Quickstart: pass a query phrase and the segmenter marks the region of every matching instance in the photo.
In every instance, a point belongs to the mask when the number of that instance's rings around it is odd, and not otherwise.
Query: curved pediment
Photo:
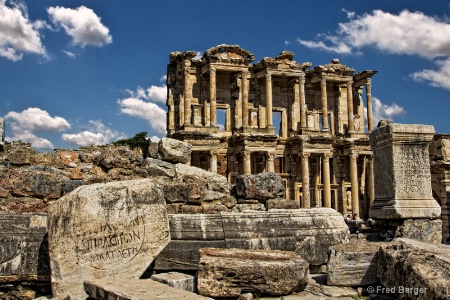
[[[222,44],[215,47],[208,49],[203,56],[203,58],[209,60],[225,62],[242,63],[251,63],[254,59],[254,55],[250,52],[244,49],[237,45],[230,45]]]

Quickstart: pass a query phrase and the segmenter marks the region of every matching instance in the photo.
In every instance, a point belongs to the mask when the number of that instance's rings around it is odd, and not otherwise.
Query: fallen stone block
[[[246,199],[260,199],[264,200],[283,197],[285,191],[283,183],[282,178],[273,172],[264,172],[262,173],[246,175],[240,175],[236,177],[236,190],[237,196]]]
[[[403,225],[398,226],[394,234],[394,238],[405,238],[412,239],[424,242],[431,243],[440,244],[442,240],[442,221],[439,219],[432,220],[428,219],[407,219],[401,224]]]
[[[148,179],[87,185],[80,187],[56,201],[50,206],[48,214],[48,233],[51,270],[52,290],[53,296],[69,295],[75,299],[80,299],[84,296],[83,281],[108,277],[116,277],[119,273],[121,278],[139,278],[156,256],[170,241],[168,221],[162,188]]]
[[[219,297],[237,297],[244,292],[254,292],[259,294],[278,295],[285,295],[295,292],[302,291],[306,286],[308,281],[309,267],[307,262],[302,258],[293,252],[283,251],[250,250],[236,249],[224,249],[204,248],[200,250],[200,258],[197,287],[199,294],[206,296]]]
[[[92,299],[102,300],[107,299],[134,300],[160,300],[164,299],[191,300],[213,300],[213,299],[205,297],[183,290],[174,288],[162,283],[149,279],[130,279],[108,278],[97,280],[88,280],[84,282],[85,296],[79,299],[85,299],[87,294]]]
[[[299,203],[294,200],[278,198],[279,199],[271,199],[266,201],[266,207],[268,211],[274,209],[299,209]]]
[[[0,282],[4,283],[20,281],[49,281],[50,277],[50,271],[48,254],[47,227],[47,216],[43,214],[23,214],[19,215],[5,214],[0,214]]]
[[[378,253],[379,248],[388,243],[364,242],[351,242],[345,244],[335,245],[330,247],[329,259],[327,265],[327,284],[335,286],[353,286],[372,285],[378,283],[377,273]]]
[[[296,251],[296,243],[304,241],[307,237],[314,237],[314,243],[322,246],[317,248],[309,247],[303,249],[311,251],[296,252],[307,260],[309,264],[316,265],[325,264],[328,258],[327,253],[329,246],[349,242],[349,232],[347,227],[341,214],[330,208],[312,208],[307,209],[274,210],[267,212],[260,212],[258,211],[238,213],[222,213],[223,227],[227,248],[273,250]]]
[[[446,245],[438,245],[426,243],[410,239],[405,239],[401,238],[395,240],[387,246],[380,248],[378,255],[378,261],[377,276],[383,286],[395,290],[398,299],[450,299],[450,246]]]
[[[168,138],[162,138],[159,142],[158,146],[158,150],[162,157],[163,161],[168,161],[174,163],[188,163],[191,159],[192,145],[188,143],[174,139]]]
[[[169,273],[165,273],[155,274],[151,276],[151,279],[156,281],[178,289],[184,290],[190,292],[195,292],[195,280],[194,276],[177,272],[167,272]]]

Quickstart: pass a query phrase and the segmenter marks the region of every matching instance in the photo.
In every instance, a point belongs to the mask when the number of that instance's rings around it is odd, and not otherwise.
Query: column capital
[[[300,84],[305,84],[305,74],[303,71],[298,78],[300,82]]]
[[[324,161],[327,161],[327,163],[332,156],[332,153],[330,152],[326,152],[322,154],[323,156]]]
[[[247,70],[243,70],[241,73],[241,74],[243,78],[247,78],[250,74],[251,73]]]
[[[214,67],[210,67],[210,74],[211,76],[215,76],[216,74],[216,68]]]
[[[302,159],[306,159],[310,157],[311,155],[311,153],[303,152],[302,153],[298,153],[298,156],[302,158]]]
[[[270,73],[266,73],[268,74],[265,74],[265,77],[267,82],[271,81],[272,75]]]
[[[319,79],[322,86],[325,85],[326,85],[327,81],[326,78],[322,77]]]
[[[358,153],[350,153],[349,156],[352,162],[356,162],[357,159],[359,155]]]

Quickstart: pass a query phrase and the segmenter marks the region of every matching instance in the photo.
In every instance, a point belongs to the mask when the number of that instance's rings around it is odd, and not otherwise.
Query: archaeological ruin
[[[201,58],[193,51],[171,53],[167,73],[167,136],[156,143],[144,138],[138,146],[133,138],[106,145],[38,152],[22,141],[5,141],[5,122],[0,117],[0,300],[95,299],[289,299],[361,299],[396,295],[395,299],[450,299],[450,272],[449,220],[448,201],[450,186],[450,135],[436,134],[433,125],[399,124],[383,119],[374,129],[371,79],[378,71],[368,70],[358,72],[335,59],[323,66],[295,62],[293,52],[285,51],[273,58],[267,57],[256,63],[252,53],[238,46],[220,45],[207,50]]]
[[[374,176],[373,155],[369,142],[369,134],[374,128],[371,79],[378,71],[366,70],[358,72],[335,59],[327,64],[313,67],[311,62],[296,63],[293,52],[284,51],[275,57],[266,57],[254,64],[254,54],[238,46],[222,44],[207,50],[199,59],[195,51],[171,52],[167,72],[167,136],[192,144],[191,165],[223,175],[233,184],[239,175],[273,171],[282,177],[286,192],[285,198],[295,200],[301,208],[316,207],[331,207],[345,215],[355,215],[359,218],[369,218],[369,208],[374,199]],[[430,147],[433,195],[442,208],[443,238],[449,238],[447,195],[450,188],[450,138],[445,135],[436,135]]]

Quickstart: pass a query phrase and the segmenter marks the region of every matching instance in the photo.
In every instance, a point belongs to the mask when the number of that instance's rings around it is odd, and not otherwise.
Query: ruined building
[[[328,64],[311,68],[311,62],[299,63],[293,60],[294,52],[284,51],[274,58],[267,57],[253,64],[254,55],[238,46],[220,45],[210,49],[200,58],[196,58],[196,52],[171,52],[167,75],[168,97],[167,129],[169,137],[189,142],[193,145],[191,165],[224,175],[233,184],[237,175],[273,171],[282,176],[286,190],[286,198],[296,200],[301,207],[331,207],[343,213],[354,213],[364,217],[374,196],[372,157],[367,132],[373,129],[371,90],[371,77],[377,72],[370,70],[358,72],[334,59]]]

